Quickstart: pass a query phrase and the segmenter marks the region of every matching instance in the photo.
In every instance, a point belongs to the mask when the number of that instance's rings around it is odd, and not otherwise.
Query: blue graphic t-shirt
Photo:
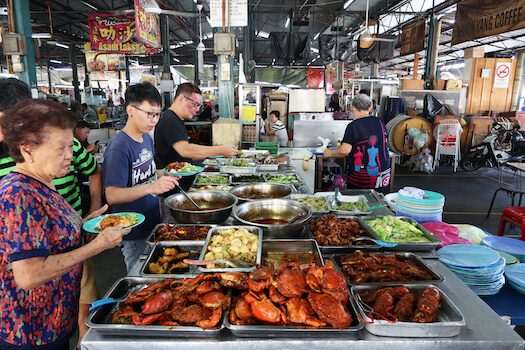
[[[119,132],[110,142],[107,147],[104,155],[103,172],[103,183],[104,189],[113,186],[127,188],[154,182],[157,178],[154,157],[154,150],[153,141],[150,135],[143,134],[143,142],[137,142],[130,137],[124,132]],[[129,203],[112,205],[112,212],[139,212],[146,216],[146,221],[137,227],[133,228],[129,234],[124,236],[123,240],[136,240],[146,238],[151,232],[155,225],[160,222],[160,215],[158,195],[147,195]]]

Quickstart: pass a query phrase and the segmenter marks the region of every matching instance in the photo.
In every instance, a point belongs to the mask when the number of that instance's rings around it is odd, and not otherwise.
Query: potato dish
[[[256,261],[259,242],[258,235],[254,234],[243,228],[236,229],[231,227],[230,229],[226,229],[217,234],[212,236],[208,244],[207,250],[203,260],[229,259],[240,260],[251,263],[255,263]],[[219,264],[210,264],[205,267],[208,268],[224,267]]]

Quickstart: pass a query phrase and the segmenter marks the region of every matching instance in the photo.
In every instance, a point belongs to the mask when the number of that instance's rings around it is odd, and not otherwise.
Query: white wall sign
[[[248,0],[230,0],[225,2],[226,5],[225,20],[224,26],[241,27],[247,26],[248,12]],[[222,8],[223,0],[210,0],[210,25],[213,27],[223,27],[223,19]],[[229,5],[229,11],[227,10]]]
[[[496,88],[508,88],[509,86],[510,78],[510,74],[512,66],[512,62],[507,62],[503,63],[501,62],[497,62],[496,65],[494,80],[494,84],[493,87]]]

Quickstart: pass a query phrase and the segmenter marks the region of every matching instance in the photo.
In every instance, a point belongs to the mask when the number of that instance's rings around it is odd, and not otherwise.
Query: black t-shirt
[[[162,169],[172,162],[191,162],[191,159],[183,157],[174,150],[173,144],[180,141],[188,141],[189,139],[184,121],[176,115],[173,111],[168,109],[169,110],[164,111],[162,116],[155,128],[154,136],[155,152],[155,161],[157,169]]]

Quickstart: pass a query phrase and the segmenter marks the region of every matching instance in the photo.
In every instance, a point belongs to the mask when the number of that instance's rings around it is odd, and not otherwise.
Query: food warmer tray
[[[278,162],[277,164],[258,164],[257,167],[257,171],[260,172],[270,172],[277,171],[279,167],[279,166]]]
[[[314,210],[311,208],[310,208],[312,211],[312,214],[316,215],[320,215],[327,214],[330,212],[331,208],[330,202],[328,201],[326,197],[322,196],[316,196],[308,194],[293,193],[290,199],[294,200],[302,198],[311,197],[319,197],[324,198],[324,200],[327,205],[327,210]]]
[[[139,272],[139,276],[148,277],[177,278],[194,277],[198,275],[199,271],[195,265],[189,265],[186,269],[174,274],[167,273],[163,274],[155,274],[150,272],[148,267],[151,262],[157,262],[158,258],[162,256],[165,248],[175,248],[180,252],[190,251],[190,255],[186,258],[195,260],[199,257],[205,241],[163,241],[155,244],[144,262]]]
[[[115,282],[114,284],[105,295],[104,298],[113,298],[119,301],[115,304],[107,304],[99,307],[91,313],[86,321],[86,325],[92,329],[102,333],[123,336],[135,337],[140,336],[161,337],[205,338],[217,336],[224,327],[223,323],[215,327],[207,329],[203,329],[199,327],[187,326],[172,327],[157,325],[138,325],[111,324],[111,318],[114,312],[118,310],[128,296],[141,290],[146,286],[163,280],[163,278],[143,277],[123,277]]]
[[[440,239],[433,235],[433,234],[412,218],[405,216],[394,216],[394,218],[399,219],[415,224],[418,229],[422,231],[424,235],[431,242],[387,242],[390,243],[397,243],[397,246],[389,249],[399,251],[431,251],[436,249],[442,242]],[[368,216],[362,219],[364,225],[372,234],[375,239],[380,239],[378,235],[365,221],[383,217],[381,216]]]
[[[278,269],[278,258],[271,256],[272,253],[278,255],[282,253],[296,254],[299,255],[305,253],[309,253],[313,254],[313,263],[318,267],[324,266],[324,259],[316,241],[312,239],[278,239],[274,240],[264,240],[262,243],[262,265],[266,266],[265,262],[272,262],[275,269]],[[307,263],[301,261],[300,264]]]
[[[155,233],[158,229],[167,225],[166,223],[161,223],[156,225],[146,240],[147,243],[152,246],[158,243],[154,241]],[[185,224],[168,224],[170,225],[174,225],[178,227],[193,226],[203,227],[207,227],[211,228],[216,226],[218,226],[214,224],[212,225],[207,225]],[[203,240],[176,240],[172,242],[179,242],[179,241],[188,243],[193,244],[198,244],[203,245],[205,240],[205,238],[201,239]]]
[[[372,321],[366,314],[361,303],[357,301],[356,294],[369,291],[372,292],[378,289],[391,286],[404,286],[417,297],[420,297],[423,291],[430,287],[436,288],[440,293],[442,298],[441,302],[441,306],[438,313],[438,322],[429,323],[401,322],[391,323],[385,320],[380,320],[374,319],[372,323],[365,323],[364,328],[372,334],[380,336],[401,337],[452,337],[458,335],[462,327],[466,325],[465,319],[460,311],[445,293],[433,284],[397,284],[385,284],[380,286],[360,285],[354,285],[351,289],[351,295],[357,306],[357,311],[364,320]]]
[[[331,212],[337,215],[367,215],[372,213],[366,210],[375,206],[383,203],[375,200],[372,195],[341,195],[341,194],[336,197],[342,203],[354,203],[363,202],[365,206],[365,210],[353,209],[355,210],[337,210],[335,204],[335,196],[331,195],[326,198],[331,205]]]
[[[235,166],[221,165],[220,168],[220,172],[223,173],[237,175],[252,175],[257,173],[257,168],[254,164],[254,166],[246,167]]]
[[[352,298],[349,298],[347,308],[351,315],[353,322],[347,329],[338,329],[326,327],[316,328],[305,326],[287,326],[266,324],[264,325],[231,325],[229,318],[229,309],[225,314],[223,320],[224,326],[231,331],[233,335],[240,337],[263,337],[267,338],[282,337],[298,337],[302,338],[325,337],[346,337],[359,331],[364,327],[363,323],[357,316],[356,306]]]
[[[376,244],[371,241],[363,241],[363,245],[332,246],[320,245],[318,246],[323,254],[330,254],[349,253],[353,252],[357,250],[370,251],[379,251],[382,247]],[[351,219],[357,222],[362,229],[366,232],[366,236],[375,239],[375,236],[371,232],[369,227],[364,226],[362,221],[357,216],[347,215],[338,215],[337,217],[340,219]],[[308,235],[308,238],[315,240],[319,244],[315,239],[314,235],[307,222],[305,226],[305,230]],[[321,217],[317,215],[312,217],[310,220]]]
[[[264,178],[261,174],[252,174],[250,175],[232,175],[231,178],[231,184],[234,185],[242,185],[255,184],[262,183],[266,182]],[[247,176],[251,176],[260,177],[261,179],[261,181],[240,181],[241,176],[242,177],[246,177]]]
[[[257,235],[259,240],[258,247],[255,264],[253,267],[245,268],[207,268],[204,266],[198,266],[199,273],[207,273],[230,272],[244,272],[248,273],[255,269],[257,265],[261,265],[262,251],[263,231],[261,228],[253,226],[246,226],[241,225],[237,226],[217,226],[213,228],[209,231],[203,248],[199,257],[199,261],[203,261],[209,245],[212,235],[218,234],[224,230],[233,228],[234,229],[246,228],[250,232]]]
[[[287,171],[283,172],[276,172],[264,173],[264,177],[267,182],[272,183],[278,183],[291,185],[298,191],[305,184],[304,180],[300,174],[296,172],[292,172]],[[271,176],[280,176],[282,175],[287,176],[294,175],[298,180],[298,182],[283,183],[281,182],[274,182],[268,181],[268,177]]]
[[[432,280],[401,281],[399,282],[366,282],[354,283],[347,278],[348,284],[353,285],[379,285],[395,283],[399,284],[402,283],[424,284],[433,283],[443,282],[444,278],[437,273],[418,256],[415,254],[407,252],[365,252],[377,255],[394,254],[399,257],[404,261],[409,260],[415,263],[419,267],[426,271],[432,276]],[[342,272],[341,265],[340,261],[342,256],[348,255],[350,254],[333,254],[327,257],[332,260],[337,270]]]
[[[201,173],[196,176],[193,183],[192,182],[192,186],[217,185],[230,185],[231,183],[231,179],[229,175],[224,174],[220,172],[208,172],[206,173]],[[228,182],[222,183],[201,182],[203,183],[197,182],[199,178],[201,178],[210,177],[208,176],[219,176],[227,178]]]

